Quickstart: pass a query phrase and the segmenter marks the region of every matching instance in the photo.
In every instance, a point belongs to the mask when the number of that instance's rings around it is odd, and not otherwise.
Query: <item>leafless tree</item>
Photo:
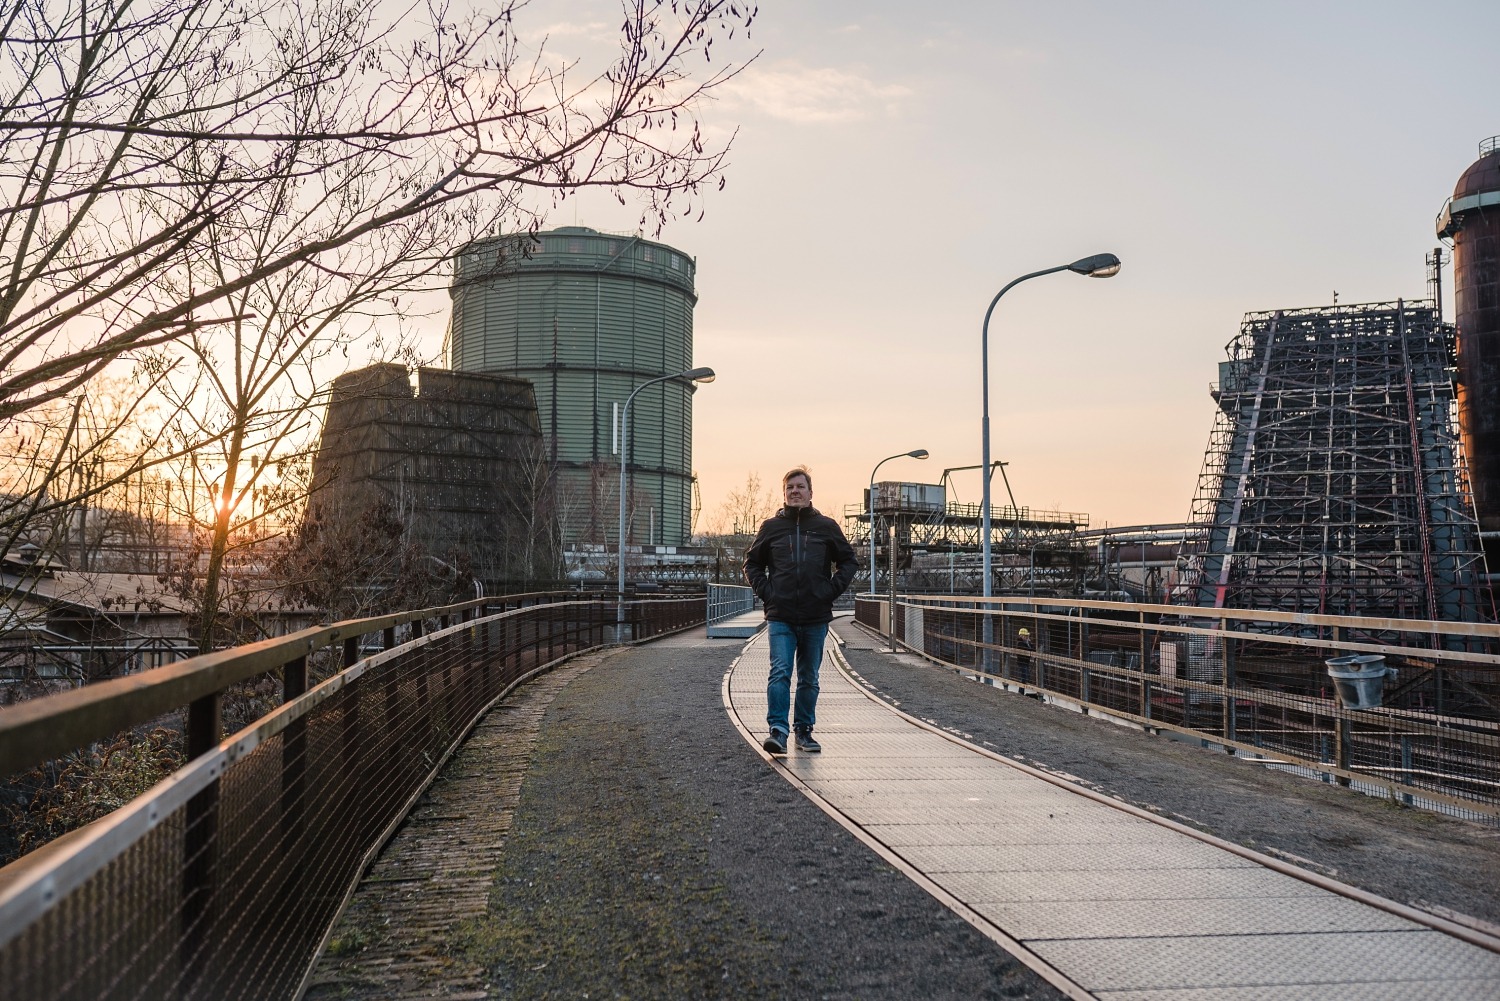
[[[780,504],[771,488],[762,486],[758,472],[747,472],[745,485],[729,492],[719,506],[712,524],[712,534],[739,536],[754,536],[763,521],[774,515]]]
[[[512,566],[522,581],[537,579],[552,581],[561,579],[561,526],[557,484],[547,440],[539,435],[517,440],[513,459],[514,481],[500,491],[508,506],[502,517],[509,538],[522,540],[514,553]]]
[[[736,70],[707,63],[714,43],[746,31],[756,11],[726,0],[626,0],[618,59],[594,74],[556,66],[516,37],[517,0],[503,0],[479,13],[457,13],[440,0],[404,9],[357,0],[100,0],[7,0],[0,10],[0,331],[0,419],[66,395],[124,353],[248,319],[241,292],[298,265],[351,268],[370,239],[392,227],[455,226],[537,220],[523,195],[528,188],[559,197],[591,185],[646,195],[644,222],[689,210],[704,184],[722,181],[725,147],[706,144],[696,116],[701,99]],[[259,256],[217,279],[178,271],[212,230],[269,211],[285,213],[285,226]],[[289,177],[308,185],[289,199]]]
[[[640,197],[643,228],[695,210],[707,185],[722,184],[727,144],[706,142],[698,120],[703,101],[738,68],[712,59],[715,46],[747,33],[756,10],[727,0],[625,0],[617,57],[593,72],[555,61],[516,34],[522,3],[509,0],[464,13],[439,0],[407,7],[356,0],[0,0],[0,430],[54,406],[68,419],[30,459],[46,483],[69,461],[81,390],[113,364],[133,358],[142,389],[165,386],[192,421],[152,462],[216,448],[217,481],[201,628],[206,639],[235,516],[285,449],[295,447],[322,364],[406,309],[412,293],[437,282],[452,251],[475,237],[537,228],[548,206],[588,186]],[[16,525],[62,500],[37,488],[21,496]],[[102,490],[110,478],[76,479],[75,494]],[[400,348],[400,329],[384,328],[390,353]]]

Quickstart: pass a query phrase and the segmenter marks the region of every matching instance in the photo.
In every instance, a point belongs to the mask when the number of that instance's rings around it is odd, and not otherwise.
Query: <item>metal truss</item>
[[[953,502],[939,509],[914,505],[882,504],[875,509],[877,558],[882,578],[886,572],[888,528],[894,524],[899,551],[910,558],[902,560],[906,587],[924,589],[979,590],[983,581],[977,553],[982,549],[981,505]],[[996,506],[992,508],[991,540],[997,593],[1049,590],[1072,591],[1080,585],[1088,555],[1075,536],[1089,525],[1087,513],[1032,509],[1028,506]],[[844,512],[845,533],[864,563],[870,539],[869,514],[861,505],[846,505]],[[867,567],[855,579],[868,581]]]
[[[1250,313],[1229,345],[1214,394],[1218,407],[1193,505],[1193,522],[1205,526],[1206,540],[1190,569],[1184,603],[1202,606],[1458,621],[1492,619],[1480,578],[1485,569],[1458,436],[1453,385],[1453,328],[1442,323],[1431,300]]]

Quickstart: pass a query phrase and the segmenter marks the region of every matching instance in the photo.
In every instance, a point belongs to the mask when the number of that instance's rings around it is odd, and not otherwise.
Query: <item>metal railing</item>
[[[753,634],[760,625],[750,626],[742,617],[754,611],[756,600],[753,590],[747,586],[710,584],[707,593],[707,635],[711,638],[742,638]]]
[[[755,595],[749,586],[710,584],[707,588],[707,623],[711,625],[753,611],[755,606]]]
[[[893,617],[886,597],[860,597],[856,620],[921,656],[1027,693],[1039,693],[1147,727],[1198,737],[1265,763],[1300,768],[1331,781],[1477,820],[1500,823],[1500,654],[1500,628],[1495,625],[1230,610],[1049,598],[1004,597],[989,600],[994,641],[987,646],[981,639],[985,599],[968,596],[899,596]],[[1338,702],[1323,659],[1354,653],[1381,654],[1398,672],[1380,709],[1351,709]]]
[[[359,875],[483,712],[524,676],[572,654],[614,641],[615,600],[563,594],[480,599],[436,609],[337,623],[0,710],[0,774],[8,774],[187,704],[190,763],[121,809],[0,869],[0,996],[8,998],[290,998],[297,995]],[[267,672],[281,673],[284,704],[226,741],[218,739],[218,705],[227,686]],[[703,622],[704,602],[698,597],[630,601],[631,635],[643,640]],[[308,662],[326,651],[339,656],[343,670],[308,689]],[[362,639],[378,635],[384,649],[361,660]],[[411,637],[398,645],[398,629]]]

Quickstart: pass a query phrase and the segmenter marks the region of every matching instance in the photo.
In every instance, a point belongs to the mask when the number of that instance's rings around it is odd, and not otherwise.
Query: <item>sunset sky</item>
[[[750,40],[760,59],[702,112],[715,135],[737,128],[727,188],[707,198],[705,219],[672,223],[660,237],[699,259],[695,361],[718,369],[719,381],[697,392],[695,458],[707,518],[752,470],[768,483],[796,462],[814,469],[816,505],[833,514],[856,502],[875,462],[892,453],[927,447],[931,460],[889,462],[880,477],[936,482],[944,468],[978,463],[980,454],[979,331],[988,299],[1013,277],[1105,250],[1120,255],[1125,267],[1109,281],[1058,274],[1021,285],[1002,299],[991,328],[993,454],[1006,461],[1019,503],[1088,513],[1094,526],[1185,520],[1214,414],[1207,389],[1245,311],[1425,297],[1424,255],[1435,246],[1433,219],[1482,139],[1500,132],[1494,41],[1500,34],[1500,3],[946,3],[921,12],[909,2],[763,2]],[[620,18],[611,0],[572,0],[531,6],[519,25],[525,38],[550,30],[549,50],[598,63]],[[558,209],[550,223],[631,231],[639,211],[587,196]],[[958,500],[978,501],[978,474],[958,474]]]

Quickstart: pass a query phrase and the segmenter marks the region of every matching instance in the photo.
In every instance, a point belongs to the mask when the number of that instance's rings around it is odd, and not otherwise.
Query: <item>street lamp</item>
[[[617,583],[618,594],[616,640],[621,640],[625,618],[625,565],[626,509],[628,493],[629,415],[631,405],[636,396],[643,390],[653,385],[676,380],[686,380],[696,383],[712,383],[717,376],[712,368],[700,367],[646,381],[632,392],[623,406],[621,418],[619,504]]]
[[[873,510],[873,488],[876,473],[883,464],[896,458],[909,457],[925,461],[929,456],[927,449],[917,449],[910,451],[896,454],[883,459],[875,466],[870,475],[870,483],[867,495],[867,511],[869,523],[869,540],[870,560],[869,564],[870,580],[870,595],[876,595],[876,561],[875,524]]]
[[[985,314],[982,330],[982,477],[983,483],[981,513],[982,529],[982,550],[983,598],[993,597],[992,569],[990,459],[989,382],[988,357],[988,328],[991,316],[1000,298],[1013,287],[1030,279],[1066,270],[1089,277],[1108,278],[1118,273],[1122,262],[1113,254],[1103,253],[1080,259],[1072,263],[1029,273],[1011,281],[994,296]],[[986,601],[983,622],[983,636],[986,664],[992,637],[992,619]]]

